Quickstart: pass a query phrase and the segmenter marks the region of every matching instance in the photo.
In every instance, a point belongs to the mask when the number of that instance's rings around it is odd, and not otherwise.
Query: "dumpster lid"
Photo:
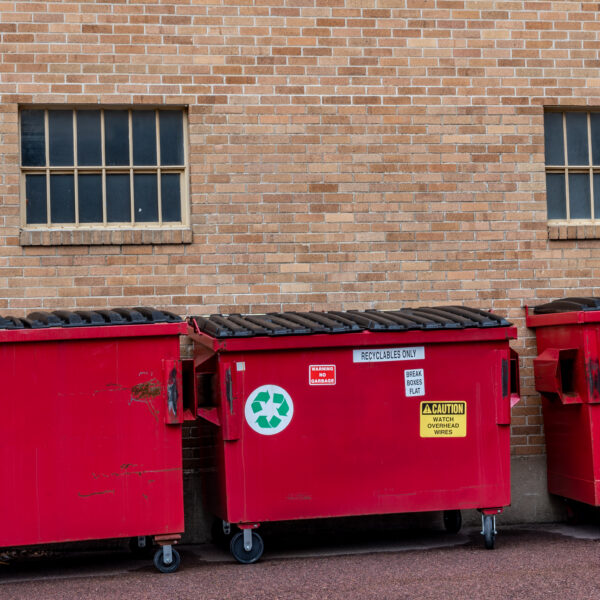
[[[479,328],[506,327],[512,325],[500,316],[478,309],[456,306],[408,309],[390,311],[368,310],[364,311],[352,310],[348,311],[302,312],[293,312],[271,313],[264,315],[249,315],[233,314],[229,315],[213,314],[208,317],[198,316],[190,317],[191,325],[195,324],[198,330],[214,338],[243,338],[259,336],[278,336],[345,333],[350,332],[371,331],[375,332]]]
[[[558,299],[548,303],[534,307],[533,314],[537,315],[585,311],[595,311],[600,310],[600,298],[588,297],[566,297],[568,298]]]
[[[168,323],[181,322],[182,318],[173,313],[148,307],[137,307],[135,308],[123,308],[73,311],[59,310],[50,312],[38,311],[30,313],[26,318],[20,318],[9,316],[0,318],[0,329],[12,330],[17,329],[42,329],[56,327],[82,327],[116,325]]]

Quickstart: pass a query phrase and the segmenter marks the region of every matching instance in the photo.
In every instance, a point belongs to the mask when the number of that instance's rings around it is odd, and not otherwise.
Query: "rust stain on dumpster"
[[[106,490],[102,491],[85,494],[79,493],[78,496],[84,498],[98,495],[113,494],[115,493],[115,490]]]
[[[588,381],[590,390],[593,397],[600,396],[600,367],[598,359],[590,359],[587,363],[587,369]]]
[[[132,397],[139,400],[154,398],[160,395],[162,390],[162,387],[160,383],[157,379],[152,379],[150,380],[136,385],[132,387]]]
[[[151,380],[137,384],[131,388],[130,406],[132,402],[140,402],[146,405],[152,415],[158,424],[159,411],[153,404],[154,400],[162,394],[162,387],[160,383],[157,379],[151,379]]]
[[[92,473],[92,477],[95,479],[106,478],[115,478],[127,476],[136,476],[140,477],[145,475],[165,473],[178,472],[183,471],[182,467],[173,467],[175,468],[157,469],[131,470],[120,471],[122,472],[104,473],[99,474],[97,473]]]

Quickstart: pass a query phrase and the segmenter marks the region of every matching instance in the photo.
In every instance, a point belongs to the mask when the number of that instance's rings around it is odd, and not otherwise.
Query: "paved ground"
[[[348,536],[334,546],[331,539],[315,536],[305,540],[276,538],[266,539],[264,559],[253,565],[239,565],[226,553],[210,545],[181,547],[182,563],[179,572],[169,575],[158,574],[147,560],[140,560],[123,551],[84,553],[78,552],[5,560],[0,566],[0,600],[109,599],[235,599],[316,599],[320,600],[379,599],[528,599],[588,599],[600,597],[600,526],[547,525],[501,528],[494,551],[485,551],[478,531],[471,529],[454,536],[438,531],[405,531]]]

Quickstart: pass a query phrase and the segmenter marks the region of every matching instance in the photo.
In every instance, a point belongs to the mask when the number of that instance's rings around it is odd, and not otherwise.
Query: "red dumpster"
[[[600,298],[564,298],[534,308],[531,314],[527,307],[526,325],[535,329],[537,342],[537,356],[534,360],[535,388],[541,393],[547,455],[548,488],[550,493],[594,506],[600,505],[600,442],[598,434],[600,429]]]
[[[209,509],[227,525],[234,522],[242,531],[231,537],[231,551],[239,562],[255,562],[262,554],[263,542],[255,530],[261,522],[311,518],[442,510],[448,530],[460,529],[460,509],[481,509],[486,546],[494,547],[495,517],[510,501],[509,433],[511,400],[516,402],[516,355],[509,349],[509,339],[517,337],[515,328],[498,316],[472,308],[450,307],[394,311],[282,313],[258,316],[223,315],[190,318],[190,334],[195,343],[194,360],[198,415],[210,423],[215,442],[211,453],[214,457],[213,474],[206,482]]]
[[[176,315],[146,308],[75,312],[33,313],[26,319],[0,318],[0,363],[2,367],[2,416],[0,426],[0,548],[57,542],[114,538],[145,538],[152,535],[161,547],[155,555],[155,566],[166,573],[177,569],[180,560],[172,546],[184,529],[182,480],[181,425],[183,418],[179,337],[187,328]]]

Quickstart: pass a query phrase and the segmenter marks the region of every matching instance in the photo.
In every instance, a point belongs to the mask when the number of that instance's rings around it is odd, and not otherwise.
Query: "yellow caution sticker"
[[[464,401],[450,401],[432,402],[424,401],[420,403],[420,437],[425,438],[435,438],[466,437],[467,429],[467,403]]]

